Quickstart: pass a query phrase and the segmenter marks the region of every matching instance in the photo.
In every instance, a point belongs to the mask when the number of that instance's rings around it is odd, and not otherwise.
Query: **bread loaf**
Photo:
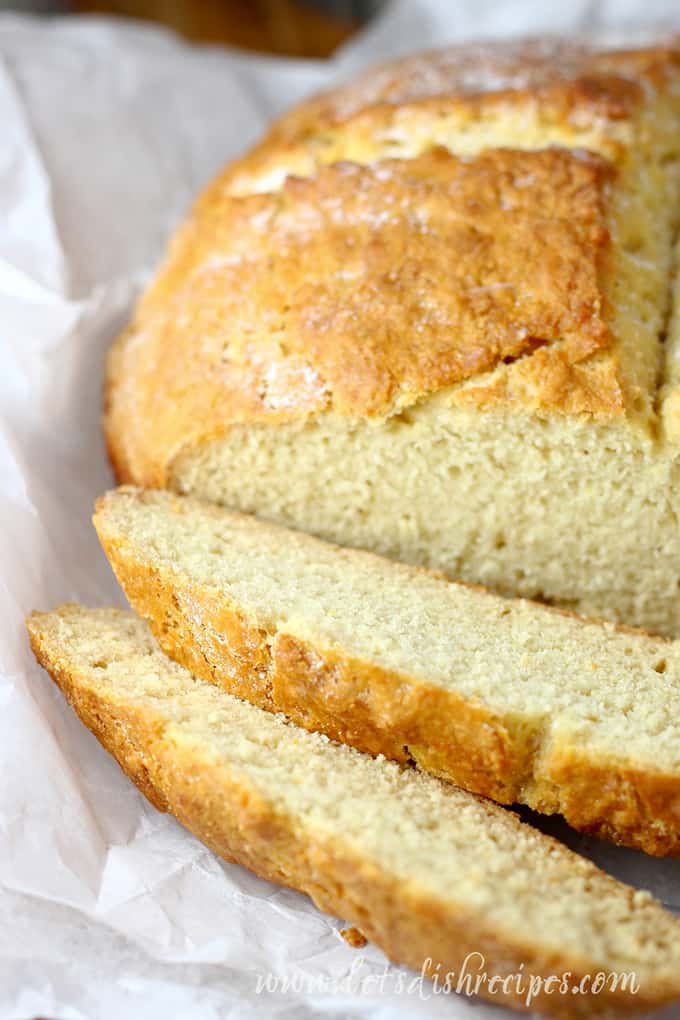
[[[364,547],[509,594],[538,598],[669,635],[680,635],[680,358],[680,318],[672,315],[680,181],[680,45],[676,39],[661,47],[612,54],[554,42],[441,51],[387,66],[297,109],[277,123],[261,145],[223,173],[201,196],[108,361],[106,434],[118,479],[198,495],[349,545]]]
[[[67,606],[53,613],[33,615],[28,624],[34,651],[87,725],[157,808],[168,810],[216,852],[268,878],[308,893],[320,907],[347,918],[395,959],[438,975],[441,988],[449,971],[454,989],[463,972],[487,974],[479,991],[492,1000],[561,1017],[581,1017],[639,1011],[680,998],[680,922],[646,894],[616,882],[560,844],[519,821],[514,814],[416,771],[365,755],[293,726],[198,680],[159,652],[144,624],[127,612]],[[602,970],[604,981],[597,993],[595,977]],[[631,974],[640,988],[632,994]]]
[[[203,679],[215,681],[230,692],[366,751],[417,764],[468,789],[505,803],[520,801],[544,812],[561,812],[573,826],[657,854],[680,854],[680,645],[518,600],[508,600],[368,553],[337,548],[314,538],[173,494],[122,490],[100,499],[94,521],[102,544],[133,607],[148,620],[164,651]]]

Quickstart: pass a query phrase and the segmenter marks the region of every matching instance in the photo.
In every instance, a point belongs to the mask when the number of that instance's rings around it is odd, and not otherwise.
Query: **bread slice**
[[[373,758],[292,725],[196,679],[160,652],[143,621],[121,610],[90,610],[71,605],[48,614],[33,614],[28,623],[33,649],[83,720],[157,808],[170,811],[216,852],[272,880],[307,892],[321,908],[349,919],[394,959],[439,975],[440,988],[450,971],[454,988],[463,973],[498,975],[496,985],[482,984],[479,992],[494,1001],[568,1017],[642,1010],[680,997],[680,923],[648,895],[617,882],[562,845],[519,821],[514,814],[411,768]],[[607,976],[600,994],[576,994],[571,989],[584,978],[588,990],[601,970]],[[541,993],[535,979],[558,975]],[[631,995],[631,971],[640,987]],[[565,992],[557,990],[565,971]],[[498,979],[509,978],[504,993]]]
[[[680,854],[680,645],[526,602],[509,600],[368,553],[338,548],[314,538],[174,494],[120,489],[99,500],[94,523],[115,572],[133,607],[148,620],[164,651],[199,676],[265,708],[286,713],[295,722],[367,751],[416,764],[461,786],[504,803],[522,802],[544,812],[561,812],[574,827],[660,855]]]
[[[292,110],[275,125],[263,143],[219,176],[200,197],[108,360],[105,429],[118,480],[200,496],[338,542],[419,564],[506,594],[536,598],[672,636],[680,636],[680,315],[669,321],[673,291],[680,295],[673,254],[680,218],[680,36],[659,46],[613,54],[553,41],[449,49],[396,62]]]

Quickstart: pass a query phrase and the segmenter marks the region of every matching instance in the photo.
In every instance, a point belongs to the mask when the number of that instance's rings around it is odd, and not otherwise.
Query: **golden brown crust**
[[[167,467],[181,449],[211,438],[240,423],[277,424],[329,411],[348,418],[381,417],[433,393],[519,359],[537,367],[529,376],[533,404],[609,418],[623,413],[623,394],[604,314],[600,277],[609,242],[605,221],[606,190],[611,171],[601,158],[554,149],[537,152],[496,150],[465,160],[438,149],[410,161],[385,161],[371,168],[347,164],[325,168],[313,180],[289,180],[280,193],[221,200],[185,226],[162,273],[141,303],[134,324],[114,349],[109,368],[108,440],[120,472],[152,486],[165,484]]]
[[[136,734],[143,732],[149,746],[162,732],[162,727],[157,726],[157,721],[130,704],[123,712],[122,705],[112,718],[108,707],[91,684],[80,684],[77,677],[71,673],[67,653],[63,659],[56,658],[51,641],[46,640],[41,628],[42,613],[33,612],[26,621],[31,647],[38,662],[47,670],[58,685],[75,711],[111,755],[116,758],[124,772],[158,810],[165,812],[170,810],[166,800],[157,786],[149,769],[149,760],[146,748],[137,745]]]
[[[285,130],[285,138],[304,133],[302,125],[323,127],[345,122],[370,108],[407,105],[452,97],[473,101],[488,97],[529,94],[544,106],[559,105],[563,111],[590,109],[593,117],[619,119],[628,116],[631,108],[639,99],[645,84],[660,83],[668,66],[677,66],[680,61],[680,39],[673,35],[666,44],[637,49],[605,50],[559,38],[524,39],[452,46],[413,55],[370,69],[357,79],[313,98],[276,123],[274,130],[283,130],[286,123],[300,125],[299,130]]]
[[[429,960],[426,970],[442,979],[449,971],[457,976],[468,954],[482,954],[488,976],[519,973],[547,978],[569,972],[572,985],[602,968],[601,961],[549,952],[539,943],[528,944],[514,934],[491,929],[482,912],[454,903],[435,900],[414,883],[403,883],[356,851],[303,829],[239,775],[197,744],[179,741],[169,732],[162,716],[147,705],[142,709],[101,689],[71,663],[42,632],[39,614],[35,614],[27,621],[32,647],[38,662],[46,668],[79,716],[155,806],[173,813],[181,823],[224,859],[243,865],[269,880],[307,893],[321,909],[355,922],[390,958],[419,969]],[[557,995],[543,988],[530,1007],[549,1016],[571,1018],[639,1012],[677,997],[677,987],[664,982],[645,982],[637,995],[632,996],[623,988],[606,986],[600,995]],[[545,850],[570,856],[564,865],[591,870],[593,882],[616,885],[633,900],[636,894],[545,836]],[[525,990],[519,994],[513,981],[504,991],[499,987],[493,995],[484,984],[479,993],[493,1001],[526,1010]],[[508,839],[522,822],[507,814]]]
[[[311,98],[280,118],[260,144],[229,167],[213,187],[235,193],[248,192],[258,179],[284,165],[292,173],[308,174],[337,157],[333,152],[346,145],[370,151],[378,138],[386,146],[391,136],[411,132],[416,137],[424,122],[452,119],[460,128],[503,110],[540,111],[541,123],[577,133],[591,126],[600,136],[603,149],[614,158],[617,151],[616,126],[631,117],[649,89],[663,88],[680,63],[680,37],[674,36],[661,45],[635,50],[604,51],[558,39],[535,39],[455,46],[419,54],[370,69],[356,80]]]
[[[94,523],[107,556],[132,606],[147,619],[164,652],[198,676],[269,711],[282,712],[295,723],[372,754],[380,753],[399,762],[414,761],[419,767],[471,791],[506,804],[521,802],[547,813],[560,812],[573,827],[660,856],[680,856],[680,827],[678,813],[678,777],[653,770],[638,771],[614,761],[605,761],[575,743],[570,734],[554,734],[543,721],[494,712],[482,704],[419,679],[395,673],[349,656],[344,650],[313,647],[280,629],[270,633],[257,625],[219,590],[194,583],[183,575],[139,557],[133,547],[114,529],[107,531],[105,515],[95,514]]]
[[[679,87],[680,37],[672,35],[663,45],[612,53],[553,39],[455,47],[397,61],[302,104],[275,124],[264,141],[215,180],[200,197],[128,331],[119,340],[109,362],[105,429],[117,480],[155,486],[170,484],[173,462],[185,452],[219,437],[234,424],[275,424],[332,413],[352,418],[385,416],[452,385],[451,403],[482,410],[496,408],[617,419],[640,404],[636,380],[627,378],[608,337],[609,312],[603,305],[610,278],[605,171],[579,152],[585,145],[619,165],[640,143],[637,117],[656,92]],[[504,151],[462,160],[428,151],[431,145],[465,146],[465,135],[482,131],[470,151],[501,144],[544,150],[530,153]],[[500,143],[493,141],[503,123],[512,125]],[[506,202],[515,208],[510,217],[498,211]],[[552,143],[565,147],[559,155],[544,149]]]

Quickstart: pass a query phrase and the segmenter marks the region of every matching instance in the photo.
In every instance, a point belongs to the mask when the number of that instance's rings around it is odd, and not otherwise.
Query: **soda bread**
[[[564,613],[534,603],[506,599],[368,553],[338,548],[315,538],[174,494],[123,489],[101,498],[93,521],[115,572],[134,609],[147,618],[163,650],[200,677],[272,711],[283,711],[295,722],[367,751],[416,764],[461,786],[504,803],[522,802],[544,812],[561,812],[573,826],[657,854],[680,855],[680,644]]]
[[[84,721],[154,805],[171,812],[216,852],[268,878],[308,893],[321,908],[349,919],[396,960],[439,974],[440,985],[449,971],[455,988],[468,953],[482,954],[487,978],[509,978],[506,986],[482,984],[480,993],[495,1001],[560,1017],[580,1017],[640,1011],[680,998],[680,923],[648,895],[615,881],[559,843],[520,822],[514,814],[417,771],[365,755],[298,728],[198,680],[158,651],[145,624],[126,612],[66,606],[50,614],[34,614],[28,623],[34,651]],[[556,976],[545,986],[526,1002],[531,980]],[[599,971],[607,978],[598,995],[593,989]],[[631,994],[631,972],[640,986],[637,994]],[[573,993],[586,974],[583,994]],[[468,968],[476,977],[479,957]]]
[[[223,173],[199,199],[109,359],[105,431],[118,479],[198,495],[352,546],[365,547],[509,594],[539,598],[669,635],[680,635],[680,317],[672,315],[674,253],[680,209],[680,43],[674,38],[665,46],[612,54],[555,42],[446,50],[395,63],[303,105],[277,123],[263,143]]]

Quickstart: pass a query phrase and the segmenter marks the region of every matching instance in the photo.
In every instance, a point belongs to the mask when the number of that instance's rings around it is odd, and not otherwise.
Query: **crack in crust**
[[[148,484],[164,483],[163,469],[179,448],[241,422],[280,423],[330,410],[346,417],[384,417],[436,391],[503,366],[538,406],[582,410],[602,418],[623,414],[624,398],[614,358],[593,359],[611,346],[599,275],[610,245],[605,212],[612,168],[598,156],[553,149],[537,152],[498,150],[463,160],[439,148],[410,161],[388,160],[371,167],[343,164],[323,169],[313,180],[289,179],[281,193],[227,200],[194,218],[184,229],[163,272],[140,305],[135,321],[111,358],[108,430],[113,446],[127,434],[130,449],[116,461],[132,460],[131,476]],[[478,404],[495,398],[491,389],[476,396]],[[505,400],[516,400],[506,383]]]
[[[207,188],[173,243],[167,261],[110,356],[107,385],[106,436],[119,479],[149,485],[168,485],[176,458],[239,424],[275,424],[335,413],[346,419],[384,418],[449,387],[453,406],[589,416],[618,424],[623,417],[654,428],[653,393],[659,350],[658,295],[649,298],[657,309],[641,308],[658,281],[619,287],[626,241],[617,237],[617,214],[630,205],[655,237],[664,238],[664,228],[631,193],[643,179],[661,187],[669,140],[655,141],[650,114],[659,98],[679,92],[680,37],[673,37],[663,46],[612,53],[553,40],[452,48],[395,62],[349,84],[310,100],[280,119],[260,146],[232,165]],[[644,278],[646,260],[662,265],[664,241],[648,242],[636,265],[635,238],[625,280]]]
[[[340,145],[365,148],[376,142],[387,148],[410,130],[416,137],[426,120],[434,136],[454,118],[459,130],[505,109],[525,110],[528,120],[538,116],[543,128],[561,130],[565,135],[593,131],[609,156],[615,156],[625,122],[650,90],[664,86],[680,61],[680,36],[676,35],[659,45],[637,50],[605,50],[554,38],[532,39],[449,47],[404,58],[368,70],[360,78],[308,99],[276,121],[263,141],[228,169],[220,185],[242,194],[280,180],[277,169],[288,166],[288,173],[308,173],[339,156],[333,152]]]
[[[181,452],[220,437],[234,423],[277,423],[335,412],[347,418],[385,417],[450,387],[453,405],[581,415],[616,421],[626,414],[653,427],[652,388],[659,357],[659,323],[634,323],[656,313],[631,306],[623,343],[612,310],[629,296],[615,291],[620,266],[612,237],[615,198],[660,172],[669,153],[652,141],[653,127],[645,118],[659,98],[678,90],[679,36],[662,46],[616,53],[550,40],[446,49],[372,69],[358,81],[312,99],[280,119],[260,146],[225,170],[197,201],[191,220],[178,232],[164,266],[108,361],[106,436],[119,479],[154,485],[168,483],[173,461]],[[645,151],[651,163],[629,166],[630,154]],[[662,257],[653,244],[642,253],[641,262]],[[645,208],[634,212],[658,236]]]

